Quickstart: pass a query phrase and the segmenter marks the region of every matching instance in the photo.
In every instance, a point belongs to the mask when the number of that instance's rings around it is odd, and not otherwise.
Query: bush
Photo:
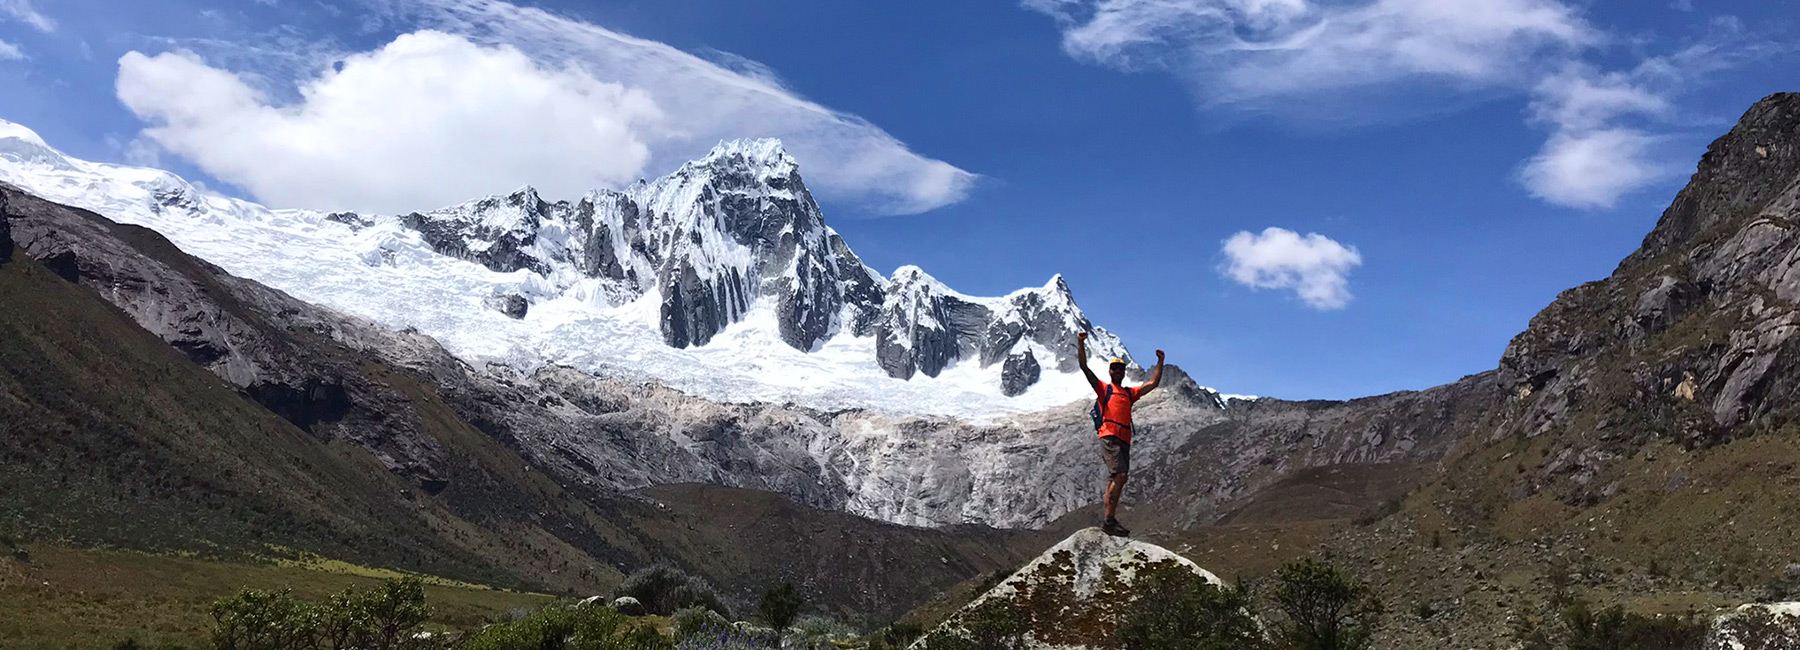
[[[1251,599],[1243,589],[1214,585],[1179,563],[1158,563],[1141,574],[1130,609],[1114,631],[1118,645],[1126,650],[1250,650],[1267,646],[1260,626],[1251,613]]]
[[[368,593],[349,589],[318,605],[295,600],[288,591],[245,590],[232,597],[216,601],[211,608],[215,623],[211,644],[218,650],[312,650],[321,648],[371,650],[397,650],[423,645],[414,638],[429,615],[422,585],[416,578],[389,580]]]
[[[833,650],[833,642],[850,640],[857,636],[857,631],[848,625],[830,618],[814,616],[800,618],[794,625],[799,648],[807,650]]]
[[[614,594],[614,598],[627,596],[637,599],[651,614],[667,616],[683,608],[698,606],[708,608],[728,618],[732,615],[714,588],[707,582],[668,565],[656,565],[633,573],[624,580]]]
[[[728,623],[709,621],[702,624],[697,628],[681,635],[674,650],[778,650],[780,646],[779,640],[771,640],[768,635],[738,628]]]
[[[1331,565],[1308,558],[1283,566],[1277,573],[1273,600],[1286,619],[1277,631],[1280,638],[1298,650],[1363,650],[1371,646],[1374,629],[1382,613],[1382,605],[1367,585],[1343,573]]]
[[[780,635],[785,635],[805,603],[793,582],[785,582],[764,592],[757,605],[758,611],[764,621]]]
[[[988,600],[967,611],[958,621],[961,630],[939,629],[926,636],[921,645],[926,650],[1023,650],[1029,632],[1028,621],[1009,606],[999,600]]]
[[[1516,632],[1521,650],[1698,650],[1702,647],[1709,627],[1702,618],[1694,616],[1649,617],[1627,612],[1617,606],[1596,612],[1584,601],[1571,599],[1548,625],[1539,625],[1526,620]]]
[[[538,610],[519,620],[491,625],[475,633],[458,646],[457,650],[667,650],[674,646],[650,624],[633,622],[630,618],[604,607],[578,607],[567,605],[552,605]]]
[[[704,607],[697,606],[684,608],[675,612],[671,617],[677,640],[713,628],[730,627],[730,622],[722,615]]]

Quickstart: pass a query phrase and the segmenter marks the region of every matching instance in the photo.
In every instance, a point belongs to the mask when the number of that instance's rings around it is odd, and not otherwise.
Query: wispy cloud
[[[903,142],[858,116],[826,108],[783,86],[774,70],[748,59],[710,51],[707,58],[557,14],[493,0],[367,0],[369,24],[436,47],[401,57],[392,52],[400,40],[372,53],[318,56],[328,48],[279,47],[302,55],[260,52],[258,43],[205,43],[206,60],[180,53],[130,57],[121,66],[120,97],[153,126],[145,132],[171,153],[193,159],[201,168],[278,204],[318,206],[318,197],[364,201],[392,208],[411,200],[407,210],[466,199],[471,193],[532,183],[549,193],[567,195],[569,186],[607,184],[669,169],[708,150],[721,138],[778,137],[798,160],[814,193],[855,203],[874,213],[910,214],[962,201],[973,189],[979,176],[910,150]],[[420,181],[424,189],[406,198],[374,185],[395,180],[382,165],[402,156],[416,167],[455,166],[441,160],[446,148],[425,137],[389,136],[377,144],[367,138],[373,128],[412,133],[416,124],[444,133],[455,127],[482,142],[474,157],[488,174],[459,174],[460,183]],[[306,160],[330,169],[370,168],[370,173],[324,173],[338,184],[278,178],[250,168],[278,156]],[[174,85],[136,87],[141,82],[156,82],[158,69],[221,82],[217,103],[195,105],[193,93],[170,92]],[[466,64],[506,71],[491,75],[424,75],[400,71],[407,66],[443,70]],[[253,132],[246,119],[288,135],[252,138],[265,148],[255,154],[232,134]],[[467,89],[458,106],[438,106],[432,94]],[[392,87],[355,82],[361,76],[393,81]],[[345,148],[337,153],[322,152],[321,140]],[[218,67],[214,52],[242,67]],[[518,83],[533,83],[537,95],[519,93]]]
[[[1235,282],[1254,289],[1292,290],[1308,307],[1320,310],[1335,310],[1345,308],[1352,298],[1348,285],[1349,272],[1362,263],[1361,254],[1353,247],[1348,247],[1326,236],[1314,233],[1304,235],[1278,227],[1269,227],[1260,233],[1238,232],[1224,242],[1222,251],[1227,261],[1221,272]]]
[[[1335,119],[1378,111],[1383,96],[1406,97],[1412,107],[1438,105],[1416,97],[1502,93],[1531,96],[1529,121],[1550,131],[1544,146],[1521,170],[1518,178],[1531,194],[1554,204],[1583,208],[1610,208],[1622,196],[1666,176],[1667,170],[1651,161],[1664,139],[1656,128],[1680,114],[1674,100],[1711,72],[1767,50],[1729,20],[1716,21],[1702,43],[1666,56],[1646,57],[1629,69],[1608,71],[1583,62],[1617,39],[1589,23],[1574,3],[1563,0],[1364,0],[1338,4],[1307,0],[1022,0],[1025,7],[1053,16],[1061,30],[1063,49],[1077,59],[1127,70],[1161,70],[1185,80],[1203,105],[1219,109],[1281,114],[1304,119]]]
[[[6,61],[10,60],[15,61],[20,60],[24,60],[26,57],[22,49],[15,44],[0,39],[0,61]]]
[[[41,32],[47,33],[52,32],[56,29],[57,25],[55,21],[33,7],[31,0],[0,0],[0,13],[24,23]]]
[[[1527,119],[1549,131],[1547,142],[1520,170],[1519,181],[1534,196],[1553,204],[1582,209],[1610,209],[1631,192],[1680,173],[1680,167],[1662,161],[1676,157],[1665,151],[1669,138],[1655,132],[1660,126],[1682,120],[1677,100],[1698,85],[1701,77],[1736,66],[1744,60],[1778,53],[1780,46],[1748,36],[1734,20],[1715,20],[1708,35],[1696,43],[1667,55],[1646,57],[1629,70],[1605,71],[1586,63],[1570,62],[1561,70],[1542,79],[1532,90]]]
[[[1280,108],[1273,103],[1295,95],[1316,95],[1330,91],[1417,81],[1464,87],[1517,83],[1533,64],[1598,42],[1602,37],[1571,8],[1553,0],[1381,0],[1352,4],[1327,4],[1303,0],[1025,0],[1025,6],[1053,16],[1062,28],[1064,50],[1076,58],[1124,69],[1164,69],[1191,83],[1200,101],[1210,104],[1242,104],[1261,109]]]

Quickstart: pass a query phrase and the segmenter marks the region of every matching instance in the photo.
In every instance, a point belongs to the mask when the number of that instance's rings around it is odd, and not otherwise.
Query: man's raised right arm
[[[1077,336],[1077,353],[1078,364],[1083,373],[1092,387],[1098,390],[1100,382],[1094,372],[1089,368],[1085,344],[1088,334],[1087,332],[1079,332]]]

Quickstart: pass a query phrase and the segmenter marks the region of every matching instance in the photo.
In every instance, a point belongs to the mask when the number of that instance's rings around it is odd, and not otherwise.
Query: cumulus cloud
[[[26,58],[23,50],[14,44],[0,39],[0,61],[13,60],[22,60]]]
[[[480,46],[455,35],[425,31],[402,36],[377,51],[347,57],[300,88],[300,102],[280,107],[236,73],[212,67],[195,55],[177,52],[148,56],[134,51],[120,58],[116,94],[128,108],[152,125],[143,134],[166,151],[185,157],[217,178],[238,185],[270,204],[396,213],[433,207],[531,184],[554,196],[573,196],[597,185],[618,185],[636,178],[650,156],[640,131],[663,120],[655,102],[642,91],[598,80],[577,68],[540,66],[515,48]]]
[[[1226,263],[1220,271],[1235,282],[1254,289],[1292,290],[1309,307],[1320,310],[1335,310],[1345,308],[1352,299],[1348,286],[1348,274],[1363,261],[1355,247],[1347,247],[1328,237],[1315,233],[1303,235],[1278,227],[1270,227],[1259,233],[1240,231],[1225,241],[1223,247]]]
[[[553,196],[567,196],[586,188],[669,171],[726,138],[780,137],[815,193],[881,214],[913,214],[960,201],[974,188],[979,176],[912,151],[902,142],[864,119],[808,101],[782,85],[775,71],[742,57],[710,51],[707,58],[552,13],[492,0],[367,0],[371,28],[415,32],[373,53],[271,60],[251,41],[227,47],[213,41],[201,49],[247,67],[231,73],[183,53],[128,57],[120,67],[119,96],[153,127],[145,133],[169,152],[191,159],[202,169],[279,205],[321,207],[321,200],[379,200],[384,209],[420,209],[531,183]],[[160,76],[158,70],[192,75],[199,87],[210,88],[221,74],[236,80],[209,99],[167,92],[184,81]],[[330,182],[295,178],[293,172],[328,167]],[[293,76],[299,98],[285,97],[279,85]],[[362,178],[354,192],[338,188]],[[162,79],[160,88],[138,84]],[[309,67],[297,76],[292,64]]]
[[[1622,196],[1667,175],[1671,170],[1653,160],[1652,154],[1655,138],[1639,130],[1627,128],[1610,128],[1595,130],[1555,133],[1538,153],[1526,163],[1520,174],[1520,180],[1532,195],[1548,202],[1568,207],[1591,209],[1613,208]]]
[[[32,6],[31,0],[0,0],[0,13],[13,19],[24,23],[41,32],[48,33],[56,30],[56,22],[39,11]]]

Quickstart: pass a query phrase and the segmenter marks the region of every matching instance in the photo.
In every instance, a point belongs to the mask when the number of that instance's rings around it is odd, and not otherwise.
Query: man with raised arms
[[[1123,386],[1127,362],[1115,357],[1109,363],[1109,382],[1103,382],[1089,369],[1085,342],[1089,334],[1082,332],[1077,336],[1077,357],[1080,367],[1096,394],[1096,423],[1101,455],[1109,473],[1109,479],[1103,494],[1104,519],[1102,528],[1108,535],[1127,536],[1131,533],[1116,520],[1116,509],[1128,477],[1132,431],[1132,405],[1160,384],[1164,361],[1164,352],[1156,349],[1157,363],[1148,381],[1136,387]]]

